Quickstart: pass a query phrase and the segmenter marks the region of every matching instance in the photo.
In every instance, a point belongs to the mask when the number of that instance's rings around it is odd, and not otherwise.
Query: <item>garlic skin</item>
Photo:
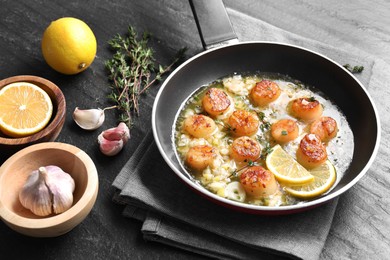
[[[123,146],[124,143],[122,139],[118,140],[109,140],[103,137],[103,131],[98,137],[99,148],[102,153],[107,156],[113,156],[117,154],[122,150]]]
[[[117,127],[111,128],[106,130],[102,132],[104,138],[108,140],[121,140],[122,138],[124,145],[129,140],[130,136],[129,128],[127,126],[124,122],[120,122]]]
[[[119,153],[130,138],[130,134],[129,129],[125,123],[121,122],[122,123],[119,123],[117,127],[111,128],[106,130],[102,132],[101,133],[98,137],[99,148],[102,153],[108,156],[113,156]]]
[[[58,214],[67,210],[73,205],[73,194],[75,187],[74,179],[67,173],[57,166],[51,165],[49,166],[41,167],[31,173],[19,194],[19,200],[24,207],[31,210],[35,215],[42,216],[47,216],[53,213]]]
[[[104,109],[99,109],[101,108],[95,109],[87,109],[83,110],[76,107],[73,113],[73,118],[77,125],[86,130],[94,130],[100,127],[103,123],[105,119],[105,116]]]

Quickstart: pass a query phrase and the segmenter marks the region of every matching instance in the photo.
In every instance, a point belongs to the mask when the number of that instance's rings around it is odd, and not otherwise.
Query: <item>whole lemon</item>
[[[96,55],[97,45],[96,39],[94,34],[88,25],[80,19],[69,17],[64,17],[52,22],[46,29],[43,35],[41,45],[43,57],[50,67],[61,73],[70,75],[80,73],[89,67],[92,63]]]

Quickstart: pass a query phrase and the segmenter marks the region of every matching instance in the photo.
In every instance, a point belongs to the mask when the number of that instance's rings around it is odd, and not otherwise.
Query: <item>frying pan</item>
[[[363,86],[349,71],[330,59],[320,54],[298,46],[273,42],[252,42],[232,43],[236,40],[225,9],[221,0],[193,0],[191,4],[202,39],[205,51],[189,59],[172,72],[162,85],[155,99],[152,112],[152,125],[154,137],[159,150],[166,162],[177,176],[187,185],[198,193],[218,204],[231,208],[251,213],[268,215],[287,214],[304,211],[330,201],[347,191],[362,178],[372,164],[378,150],[380,137],[380,124],[377,111],[371,98]],[[331,99],[341,110],[347,118],[353,133],[355,146],[352,161],[341,179],[333,189],[327,194],[302,204],[278,207],[260,206],[246,204],[222,198],[210,192],[194,182],[192,178],[183,169],[176,156],[173,138],[173,129],[176,116],[183,102],[198,88],[224,76],[237,72],[257,72],[257,71],[278,73],[289,76],[306,84],[314,86]],[[221,41],[230,42],[230,44],[216,47]],[[223,12],[218,14],[214,12]]]

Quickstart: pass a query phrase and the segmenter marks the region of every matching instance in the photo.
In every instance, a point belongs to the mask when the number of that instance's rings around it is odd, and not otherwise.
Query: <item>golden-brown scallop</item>
[[[202,105],[204,109],[207,113],[213,117],[215,117],[222,114],[227,111],[230,105],[231,105],[231,101],[228,96],[226,92],[225,93],[222,89],[216,88],[210,88],[205,94],[202,100]]]
[[[324,163],[327,159],[327,152],[325,147],[318,136],[314,134],[306,134],[302,139],[296,152],[297,160],[300,164],[306,168],[310,169],[319,166]]]
[[[255,113],[244,110],[237,110],[232,113],[232,114],[228,119],[228,124],[230,128],[231,133],[236,136],[250,136],[255,134],[258,130],[260,122],[258,117]]]
[[[208,145],[198,145],[190,148],[187,153],[186,160],[187,165],[195,170],[200,171],[204,170],[207,166],[211,165],[216,155],[215,149],[212,146]]]
[[[293,140],[298,137],[299,133],[299,129],[298,125],[296,121],[291,119],[282,119],[272,124],[271,129],[271,134],[275,141],[279,143],[285,143]]]
[[[260,144],[258,142],[251,138],[246,136],[242,136],[234,140],[231,147],[231,156],[235,161],[239,162],[243,162],[254,161],[259,158],[261,150]]]
[[[194,137],[197,138],[204,138],[208,137],[212,134],[213,134],[217,127],[214,121],[209,117],[208,116],[195,114],[186,118],[183,123],[184,130]]]
[[[318,118],[322,115],[323,109],[323,108],[319,101],[314,99],[315,98],[309,98],[305,97],[303,98],[298,98],[292,101],[291,108],[291,114],[295,117],[301,119],[305,121],[310,121]]]
[[[240,176],[240,181],[244,188],[247,194],[253,197],[258,198],[264,198],[274,194],[278,191],[278,184],[274,176],[271,172],[260,166],[252,166],[245,170]]]
[[[310,127],[310,133],[316,134],[323,142],[327,142],[329,141],[337,135],[338,129],[337,123],[333,118],[329,117],[321,117],[313,122]]]
[[[250,97],[254,103],[258,106],[265,106],[274,101],[280,96],[281,92],[281,91],[279,87],[275,82],[268,80],[263,80],[261,81],[256,83],[256,84],[252,89],[250,93]]]

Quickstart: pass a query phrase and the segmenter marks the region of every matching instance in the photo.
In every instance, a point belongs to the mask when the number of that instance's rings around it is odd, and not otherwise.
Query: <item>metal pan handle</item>
[[[191,7],[199,33],[201,38],[202,44],[204,49],[209,49],[220,46],[238,42],[237,37],[231,25],[229,18],[222,0],[189,0]]]

